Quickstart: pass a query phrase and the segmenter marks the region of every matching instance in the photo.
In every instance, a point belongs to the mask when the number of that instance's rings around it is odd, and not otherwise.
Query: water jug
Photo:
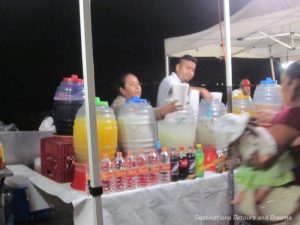
[[[113,110],[109,107],[107,102],[103,101],[96,97],[96,111],[97,131],[99,154],[99,160],[101,160],[106,152],[111,161],[114,157],[117,146],[117,126],[115,116]],[[84,104],[79,110],[76,116],[74,123],[74,134],[73,138],[74,148],[75,153],[77,162],[84,163],[88,162],[87,132],[85,111]]]
[[[269,76],[264,80],[260,81],[260,83],[256,88],[254,94],[253,103],[254,101],[257,110],[272,110],[276,112],[280,111],[282,109],[283,105],[283,101],[282,96],[281,87],[278,85],[276,80],[272,80]]]
[[[78,78],[77,75],[73,75],[70,77],[65,77],[57,88],[54,98],[53,112],[54,122],[56,129],[57,134],[62,135],[73,135],[73,125],[76,114],[78,110],[84,102],[84,89],[83,80]]]
[[[250,96],[243,95],[241,92],[238,96],[234,96],[232,100],[233,100],[232,105],[232,112],[236,114],[239,114],[243,112],[247,112],[251,115],[249,116],[254,116],[255,114],[255,106],[251,99],[250,100]]]
[[[157,137],[157,128],[156,121],[153,109],[149,103],[144,99],[143,100],[136,96],[126,102],[120,109],[117,114],[118,130],[118,145],[120,149],[126,153],[129,150],[136,154],[140,149],[145,150],[145,154],[148,154],[150,149],[154,148]]]
[[[164,120],[158,122],[158,134],[161,144],[161,146],[170,148],[174,147],[178,150],[181,146],[187,149],[190,145],[194,145],[195,139],[196,123],[196,119],[193,113],[193,110],[189,104],[185,109],[174,112],[166,115]]]
[[[220,98],[216,98],[211,101],[206,100],[202,100],[199,106],[199,113],[197,127],[196,135],[196,139],[197,143],[201,143],[203,147],[215,147],[215,139],[214,137],[212,128],[215,120],[220,117],[226,113],[225,105],[222,103]]]

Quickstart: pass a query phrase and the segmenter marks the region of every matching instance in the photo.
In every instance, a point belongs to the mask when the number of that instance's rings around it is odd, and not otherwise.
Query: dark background
[[[6,123],[16,123],[21,130],[28,130],[37,129],[44,116],[51,113],[54,93],[62,78],[71,74],[77,74],[82,77],[81,45],[80,32],[79,5],[77,0],[0,0],[0,52],[1,56],[0,67],[1,86],[0,93],[0,120]],[[114,85],[119,75],[126,72],[133,72],[139,77],[143,87],[143,97],[149,99],[154,106],[158,85],[165,75],[164,48],[163,44],[165,38],[173,37],[201,31],[219,22],[218,7],[218,0],[162,0],[158,1],[148,0],[92,0],[92,21],[96,94],[111,103],[115,96]],[[209,90],[218,91],[225,91],[225,74],[225,66],[224,61],[213,58],[200,58],[198,64],[196,74],[192,83],[197,86],[204,82]],[[269,60],[257,60],[233,59],[233,84],[237,85],[241,78],[249,78],[254,85],[270,73]],[[231,15],[250,1],[248,0],[231,0]],[[173,71],[177,59],[171,59],[171,70]],[[223,12],[221,0],[221,20],[223,20]]]

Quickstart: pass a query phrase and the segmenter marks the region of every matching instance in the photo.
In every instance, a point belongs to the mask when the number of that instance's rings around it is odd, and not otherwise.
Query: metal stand
[[[2,169],[4,170],[0,170],[0,202],[0,225],[5,225],[5,215],[4,211],[5,203],[4,184],[4,181],[6,177],[13,176],[13,173],[9,170],[6,168]]]

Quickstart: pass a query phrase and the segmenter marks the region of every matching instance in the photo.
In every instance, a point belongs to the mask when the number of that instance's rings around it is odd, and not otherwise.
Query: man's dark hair
[[[197,58],[194,57],[190,55],[186,55],[182,56],[179,60],[178,64],[181,64],[182,61],[185,60],[193,62],[194,62],[196,65],[198,61]]]

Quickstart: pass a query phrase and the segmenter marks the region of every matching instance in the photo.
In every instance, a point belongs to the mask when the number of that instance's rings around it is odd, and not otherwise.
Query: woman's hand
[[[172,101],[164,105],[159,108],[159,111],[162,117],[164,117],[166,114],[174,112],[178,110],[182,109],[182,106],[175,103],[177,103],[177,100],[173,101]]]

